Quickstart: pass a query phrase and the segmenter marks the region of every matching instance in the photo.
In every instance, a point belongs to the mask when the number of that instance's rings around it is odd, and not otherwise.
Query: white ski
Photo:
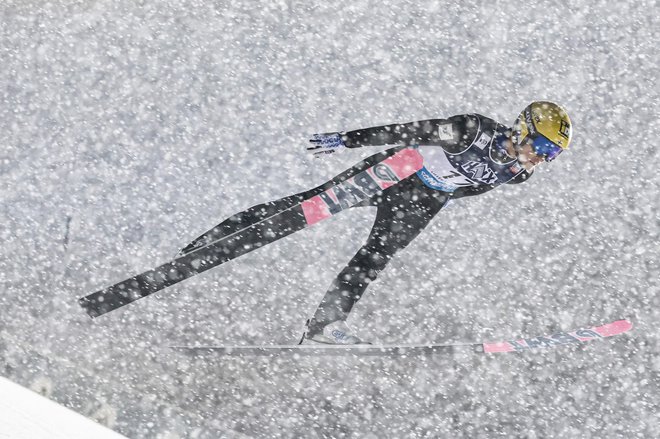
[[[381,345],[365,344],[359,345],[313,344],[291,345],[229,345],[207,346],[171,346],[172,349],[191,355],[257,356],[270,356],[286,354],[297,356],[310,356],[327,355],[394,356],[425,355],[463,351],[482,353],[518,352],[536,349],[555,347],[561,345],[580,344],[625,333],[632,328],[632,323],[625,319],[598,326],[585,328],[567,332],[557,332],[550,335],[516,339],[508,341],[479,343],[475,342],[428,344],[387,344]]]

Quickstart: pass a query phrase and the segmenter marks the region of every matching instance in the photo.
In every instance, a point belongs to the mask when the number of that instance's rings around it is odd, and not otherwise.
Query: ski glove
[[[330,154],[345,148],[347,147],[342,139],[342,134],[338,132],[327,133],[313,134],[310,140],[311,146],[308,146],[307,150],[313,152],[314,156],[318,157],[325,154]]]

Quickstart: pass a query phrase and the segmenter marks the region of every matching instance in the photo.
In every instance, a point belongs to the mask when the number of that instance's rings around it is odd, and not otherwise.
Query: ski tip
[[[631,330],[633,326],[632,322],[626,319],[622,319],[611,323],[600,326],[598,329],[599,334],[605,337],[617,335]]]
[[[602,338],[619,335],[631,330],[633,326],[631,320],[623,319],[595,327],[579,329],[575,331],[567,332],[559,332],[549,335],[540,337],[524,338],[500,342],[488,343],[483,343],[484,353],[517,352],[526,351],[539,348],[545,348],[558,345],[566,345],[576,343],[582,343]]]

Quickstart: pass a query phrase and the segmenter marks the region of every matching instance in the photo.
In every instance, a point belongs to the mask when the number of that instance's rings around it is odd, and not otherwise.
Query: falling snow
[[[0,374],[132,438],[305,437],[369,438],[494,437],[613,437],[650,438],[660,432],[659,217],[657,44],[660,12],[655,1],[540,2],[536,5],[499,2],[372,1],[332,2],[282,0],[265,2],[9,0],[0,5],[0,330]],[[96,320],[89,319],[77,304],[77,298],[169,260],[194,238],[237,211],[318,185],[375,151],[357,149],[317,159],[304,150],[310,134],[477,112],[510,125],[524,105],[539,98],[559,102],[569,111],[575,128],[572,149],[538,170],[529,182],[460,201],[440,214],[414,243],[398,254],[357,305],[349,320],[364,339],[392,343],[493,340],[536,335],[628,318],[636,325],[630,334],[580,347],[563,347],[539,353],[386,358],[191,358],[168,349],[173,344],[293,344],[334,277],[361,245],[373,221],[373,209],[354,209]]]

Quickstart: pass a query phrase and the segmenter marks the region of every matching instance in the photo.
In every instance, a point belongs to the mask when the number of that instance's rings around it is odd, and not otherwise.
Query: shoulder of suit
[[[449,117],[447,120],[451,122],[454,135],[455,148],[457,152],[464,150],[476,141],[481,132],[490,124],[489,120],[484,120],[483,116],[476,114],[460,114]]]

